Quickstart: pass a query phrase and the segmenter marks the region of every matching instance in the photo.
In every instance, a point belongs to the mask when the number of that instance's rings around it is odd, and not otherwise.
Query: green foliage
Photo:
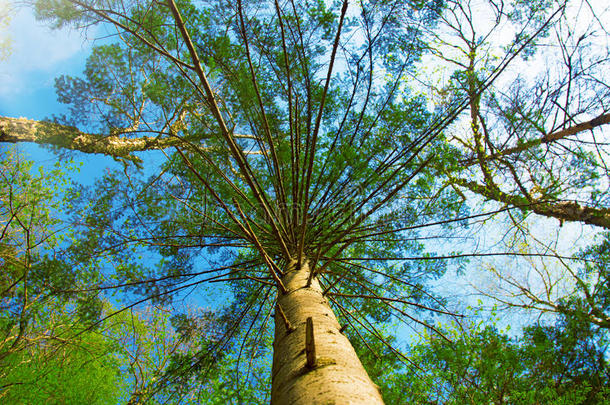
[[[2,266],[0,320],[2,339],[0,346],[0,399],[3,403],[36,404],[89,403],[93,404],[140,403],[188,403],[203,383],[219,403],[228,403],[235,398],[244,398],[243,403],[254,403],[252,398],[260,398],[260,381],[258,391],[239,388],[231,383],[235,357],[202,359],[202,355],[217,338],[218,320],[211,311],[197,318],[196,334],[170,322],[169,311],[150,308],[146,311],[116,311],[92,286],[100,282],[103,267],[108,261],[118,263],[115,280],[137,280],[140,276],[134,273],[135,262],[128,259],[131,253],[120,254],[111,250],[100,255],[102,231],[95,225],[102,221],[113,222],[113,200],[117,193],[100,193],[101,199],[92,199],[85,189],[67,188],[66,169],[58,166],[50,171],[34,170],[35,164],[13,150],[7,150],[2,156],[0,189],[7,198],[2,200],[0,210],[3,232],[0,241],[0,258]],[[68,204],[74,218],[88,211],[89,215],[81,215],[86,227],[73,226],[68,233],[64,227],[69,218],[62,210]],[[190,360],[199,358],[198,367],[183,369],[178,376],[174,367],[177,358]],[[116,178],[109,174],[100,184],[117,186]],[[82,211],[77,210],[84,197],[85,204]],[[205,381],[206,375],[210,375],[210,382]]]
[[[16,342],[37,334],[27,327],[37,312],[29,303],[31,291],[70,306],[75,320],[119,342],[112,352],[134,381],[130,402],[261,402],[268,380],[256,378],[268,367],[271,317],[279,275],[292,259],[306,257],[359,353],[390,402],[497,403],[592,403],[606,398],[607,371],[604,332],[593,330],[583,314],[606,314],[607,300],[577,295],[565,301],[561,324],[528,328],[520,339],[511,338],[492,327],[442,331],[454,341],[432,336],[404,358],[387,329],[399,322],[434,329],[435,313],[442,312],[446,302],[428,291],[428,284],[459,262],[434,260],[436,246],[421,239],[438,237],[424,227],[436,222],[444,232],[455,227],[448,222],[470,212],[460,187],[483,180],[477,192],[505,204],[556,203],[585,191],[599,205],[607,195],[597,187],[605,174],[604,158],[583,146],[549,157],[540,136],[548,134],[549,116],[565,116],[566,123],[551,123],[554,131],[574,121],[562,98],[570,100],[572,81],[586,80],[569,72],[567,90],[562,80],[532,85],[516,80],[508,92],[494,91],[491,81],[519,53],[528,60],[547,36],[555,1],[486,3],[495,20],[488,32],[478,32],[471,3],[431,1],[359,1],[342,16],[339,2],[204,1],[144,2],[91,1],[86,4],[44,0],[37,2],[39,17],[62,23],[113,23],[122,41],[95,46],[82,77],[62,76],[55,82],[60,101],[69,105],[69,115],[59,121],[128,140],[142,134],[173,143],[166,162],[147,180],[136,170],[109,171],[91,188],[74,188],[69,192],[70,210],[79,220],[54,244],[40,248],[29,236],[60,223],[28,200],[23,215],[39,220],[10,230],[1,246],[3,263],[12,265],[1,285],[8,291],[4,329]],[[114,314],[115,330],[100,321],[107,314],[99,291],[111,291],[120,300],[168,305],[197,290],[203,282],[228,282],[230,297],[219,316],[183,314],[151,324]],[[440,89],[417,71],[425,51],[452,65]],[[517,35],[496,45],[488,38],[506,22]],[[411,82],[414,77],[442,98],[434,107]],[[451,131],[469,111],[468,136]],[[48,190],[27,186],[17,194],[43,197]],[[607,285],[593,286],[589,278],[582,283],[605,295]],[[9,224],[17,216],[10,206],[2,212]],[[413,369],[411,374],[387,373],[389,363],[397,370]],[[605,250],[584,252],[582,257],[605,256]],[[501,152],[514,143],[519,147],[506,158]],[[585,268],[585,274],[604,274],[602,268]],[[216,291],[204,292],[219,301],[225,297]],[[607,105],[604,97],[589,96],[601,106]],[[131,329],[134,340],[122,339]]]
[[[43,302],[48,296],[50,286],[64,287],[74,282],[78,277],[78,273],[54,259],[49,252],[54,252],[65,242],[60,214],[67,182],[65,175],[66,169],[58,165],[46,173],[41,167],[36,174],[32,162],[26,160],[18,153],[10,149],[2,154],[0,164],[0,193],[4,196],[0,203],[0,222],[2,226],[2,232],[0,236],[0,263],[3,269],[0,281],[0,317],[6,345],[18,348],[21,340],[27,333],[29,319],[34,319],[39,311],[45,311]]]
[[[562,317],[553,325],[535,325],[526,327],[521,337],[510,337],[493,326],[483,324],[469,329],[454,328],[449,331],[452,343],[430,335],[411,349],[410,359],[418,368],[409,373],[396,375],[402,386],[401,399],[397,403],[479,404],[483,403],[530,404],[602,404],[610,400],[610,365],[607,360],[606,351],[608,343],[607,333],[582,320]]]
[[[577,274],[576,287],[577,294],[571,297],[567,297],[561,304],[560,311],[577,319],[586,319],[606,329],[610,329],[610,273],[609,269],[610,259],[610,233],[606,232],[598,236],[596,242],[580,252],[580,256],[585,260],[582,270]]]
[[[0,398],[5,403],[34,404],[66,404],[71,403],[116,404],[127,387],[127,383],[119,370],[119,360],[113,351],[111,341],[97,331],[83,331],[83,326],[72,324],[73,315],[68,312],[60,313],[61,307],[52,304],[47,311],[37,316],[35,329],[28,332],[27,343],[22,350],[10,352],[0,360]],[[6,354],[7,345],[2,345],[1,350]]]
[[[0,332],[2,336],[0,347],[0,381],[2,400],[8,403],[72,403],[83,400],[93,403],[115,403],[121,385],[115,359],[109,357],[109,342],[94,332],[86,331],[78,335],[92,319],[97,319],[96,297],[85,294],[75,300],[64,292],[89,277],[58,258],[69,237],[64,231],[62,210],[66,203],[67,182],[66,173],[75,170],[70,163],[47,170],[40,167],[35,171],[33,164],[12,148],[2,154],[0,165],[0,192],[4,196],[0,204],[0,220],[3,230],[0,240],[0,260],[2,267],[0,314]]]

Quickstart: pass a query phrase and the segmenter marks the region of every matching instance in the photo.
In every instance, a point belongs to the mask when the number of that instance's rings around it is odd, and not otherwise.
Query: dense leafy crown
[[[610,228],[606,193],[597,182],[606,175],[604,145],[568,147],[566,139],[609,123],[604,67],[609,60],[568,51],[589,40],[561,33],[568,4],[557,1],[480,2],[492,19],[480,26],[474,19],[479,2],[443,1],[206,1],[43,0],[36,2],[37,14],[57,24],[97,25],[109,35],[94,48],[81,77],[62,76],[55,81],[59,98],[70,110],[57,121],[112,140],[106,151],[124,163],[122,170],[108,171],[93,187],[70,190],[75,236],[57,256],[56,266],[74,265],[71,279],[51,280],[53,292],[73,299],[69,283],[78,284],[90,300],[83,306],[83,320],[107,318],[114,315],[90,298],[98,291],[126,291],[134,306],[148,300],[164,305],[207,282],[228,282],[233,300],[212,326],[207,316],[175,316],[172,322],[182,339],[203,335],[195,350],[174,356],[164,381],[178,381],[194,371],[218,372],[214,365],[234,340],[241,343],[229,361],[260,357],[270,340],[267,328],[288,264],[308,261],[312,279],[316,277],[357,349],[379,359],[392,355],[409,362],[384,328],[396,320],[427,327],[448,341],[447,333],[433,325],[432,314],[455,316],[425,283],[444,274],[450,259],[464,258],[447,242],[433,246],[444,254],[433,254],[427,242],[475,219],[487,219],[488,212],[469,214],[471,193],[503,205],[492,212],[508,212],[515,224],[530,210],[544,216]],[[607,300],[601,298],[607,278],[593,256],[605,257],[608,247],[603,243],[582,253],[585,277],[572,272],[581,291],[569,299],[540,304],[572,317],[588,312],[592,323],[607,328]],[[530,83],[511,66],[533,59],[556,33],[564,64]],[[509,338],[485,329],[467,343],[481,348],[490,342],[513,350]],[[133,139],[140,139],[152,149],[169,146],[147,158],[124,152]],[[447,348],[420,354],[427,361]],[[577,91],[578,102],[561,101]],[[513,84],[501,90],[504,74]],[[439,71],[424,71],[433,60]],[[528,339],[547,332],[531,330]],[[604,275],[594,284],[590,275]],[[529,300],[533,292],[520,288]],[[526,257],[530,252],[511,252]]]

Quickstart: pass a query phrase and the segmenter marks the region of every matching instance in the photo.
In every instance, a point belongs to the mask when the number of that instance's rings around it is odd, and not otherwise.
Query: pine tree
[[[275,324],[271,403],[382,403],[381,395],[360,362],[349,339],[379,339],[387,349],[407,361],[378,327],[397,318],[442,333],[414,311],[454,316],[425,287],[426,281],[444,273],[447,261],[426,251],[417,231],[430,226],[445,226],[487,213],[469,216],[458,187],[468,185],[455,177],[463,163],[446,131],[466,113],[471,117],[475,154],[485,180],[493,178],[485,163],[499,153],[484,151],[479,112],[481,96],[519,55],[526,54],[562,15],[563,6],[516,3],[497,10],[497,19],[507,18],[520,32],[502,56],[478,69],[474,52],[469,53],[471,64],[453,76],[459,85],[432,109],[416,84],[423,54],[434,53],[438,26],[464,10],[460,3],[387,1],[331,4],[320,2],[179,2],[53,1],[37,2],[39,16],[61,24],[102,24],[122,41],[95,47],[82,78],[61,76],[56,83],[60,100],[70,106],[70,115],[49,123],[2,118],[0,140],[14,142],[26,139],[90,153],[105,153],[125,163],[125,171],[107,174],[92,193],[81,192],[80,201],[91,206],[84,222],[86,237],[74,246],[74,252],[88,258],[110,251],[122,258],[115,268],[115,286],[143,294],[146,299],[166,301],[174,294],[208,281],[229,281],[235,300],[226,314],[226,326],[212,350],[223,351],[236,336],[254,358],[272,313]],[[165,150],[167,158],[160,171],[148,180],[137,180],[130,163],[143,164],[138,151]],[[134,258],[132,249],[149,249],[161,258],[157,266],[144,267]],[[206,253],[210,268],[197,264]]]

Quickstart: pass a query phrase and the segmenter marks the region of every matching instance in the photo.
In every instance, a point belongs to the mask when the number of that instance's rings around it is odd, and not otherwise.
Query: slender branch
[[[585,131],[590,131],[603,125],[610,124],[610,114],[603,114],[593,119],[555,132],[553,132],[542,136],[542,137],[527,141],[518,145],[483,157],[484,160],[488,161],[525,151],[536,146],[547,144],[564,139],[570,136],[578,134]],[[476,158],[472,158],[470,159],[462,160],[460,163],[460,169],[471,166],[477,162]]]
[[[485,186],[473,181],[468,181],[464,179],[453,178],[451,181],[455,184],[466,188],[473,192],[495,201],[516,206],[523,209],[529,209],[538,214],[559,219],[561,221],[576,221],[605,228],[610,230],[610,209],[606,208],[598,208],[582,205],[574,201],[562,201],[528,200],[525,196],[510,194],[503,192],[497,188]]]
[[[216,120],[220,128],[222,136],[229,148],[230,153],[236,161],[244,177],[255,197],[259,202],[268,217],[273,230],[276,235],[277,241],[285,256],[290,259],[290,253],[276,221],[276,213],[271,209],[266,197],[266,195],[262,188],[258,183],[241,149],[236,143],[226,124],[215,98],[213,90],[201,65],[200,59],[179,11],[174,0],[168,0],[169,6],[174,17],[175,22],[189,51],[195,70],[204,89],[205,96],[210,109]]]

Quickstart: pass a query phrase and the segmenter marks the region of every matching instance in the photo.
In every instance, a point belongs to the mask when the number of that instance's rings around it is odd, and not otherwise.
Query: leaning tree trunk
[[[15,118],[0,116],[0,142],[12,143],[25,142],[56,146],[63,149],[75,150],[86,153],[103,154],[115,158],[141,163],[141,159],[134,155],[134,152],[169,148],[179,144],[179,138],[166,138],[146,137],[130,138],[126,136],[84,133],[75,127],[52,122],[31,120],[26,118]]]
[[[340,326],[316,279],[311,279],[311,284],[308,288],[309,268],[306,261],[300,269],[292,262],[282,281],[288,293],[279,295],[275,315],[275,330],[271,401],[271,405],[301,404],[305,405],[318,404],[361,404],[365,405],[383,404],[379,389],[368,376],[350,342],[340,331]]]

